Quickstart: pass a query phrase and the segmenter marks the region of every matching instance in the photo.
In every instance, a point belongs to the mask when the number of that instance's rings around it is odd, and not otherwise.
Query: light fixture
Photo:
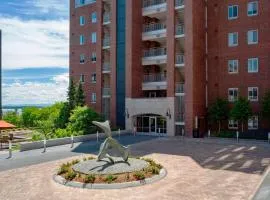
[[[168,107],[166,114],[167,118],[168,116],[170,120],[171,118],[171,113],[169,108]]]

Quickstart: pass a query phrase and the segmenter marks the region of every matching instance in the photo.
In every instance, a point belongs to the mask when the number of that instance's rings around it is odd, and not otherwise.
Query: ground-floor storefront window
[[[136,124],[137,132],[148,133],[157,133],[166,134],[167,132],[166,126],[167,126],[166,122],[166,118],[161,116],[153,115],[142,115],[136,117]]]

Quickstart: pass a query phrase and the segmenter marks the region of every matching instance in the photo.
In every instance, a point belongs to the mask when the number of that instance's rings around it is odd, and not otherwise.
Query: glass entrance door
[[[156,117],[149,117],[149,129],[151,133],[156,133]]]

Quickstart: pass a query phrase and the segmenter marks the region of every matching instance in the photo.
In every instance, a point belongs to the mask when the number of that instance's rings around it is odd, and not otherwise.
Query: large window
[[[229,88],[228,91],[228,101],[230,102],[234,102],[238,100],[238,88]]]
[[[80,35],[80,45],[84,45],[85,44],[85,40],[84,35]]]
[[[258,58],[252,58],[248,59],[248,72],[251,73],[257,73],[259,69],[259,63]]]
[[[255,2],[249,2],[248,5],[247,12],[248,16],[254,16],[258,15],[258,1],[253,1]]]
[[[258,129],[258,116],[252,116],[248,121],[248,129],[250,130],[254,130]]]
[[[96,23],[97,21],[97,13],[95,12],[94,11],[91,15],[91,19],[92,23]]]
[[[229,60],[228,63],[228,71],[230,74],[237,73],[238,73],[238,69],[239,61],[237,60]]]
[[[228,7],[228,19],[230,20],[238,18],[238,5],[232,5]]]
[[[83,83],[85,82],[85,78],[84,74],[81,74],[80,77],[80,82]]]
[[[234,33],[229,33],[228,36],[228,46],[231,47],[239,45],[238,44],[238,33],[236,32]]]
[[[92,52],[91,59],[92,62],[96,62],[97,60],[96,56],[96,52]]]
[[[249,44],[257,44],[258,42],[258,30],[251,30],[247,32],[248,45]]]
[[[80,26],[84,26],[85,24],[85,17],[84,16],[80,16]]]
[[[96,31],[95,33],[94,31],[91,35],[91,39],[92,43],[96,43],[97,39]]]
[[[238,129],[238,121],[234,120],[229,120],[228,123],[228,128],[231,129]]]
[[[96,73],[93,73],[91,76],[91,81],[92,83],[96,83]]]
[[[258,87],[249,87],[248,90],[248,100],[253,101],[258,101]]]

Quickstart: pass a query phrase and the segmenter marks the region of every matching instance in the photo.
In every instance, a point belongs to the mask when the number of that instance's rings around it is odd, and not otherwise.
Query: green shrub
[[[111,183],[117,179],[117,177],[112,175],[108,175],[105,179],[105,180],[107,183]]]
[[[72,161],[71,164],[74,165],[80,162],[80,160],[76,159]]]
[[[64,163],[66,164],[62,164],[59,169],[57,174],[59,175],[67,173],[70,169],[71,165],[71,163]]]
[[[160,173],[160,169],[158,167],[154,166],[149,166],[146,170],[151,173],[157,175]]]
[[[217,137],[226,138],[235,138],[236,136],[236,132],[228,131],[222,131],[219,133],[214,133],[213,135]]]
[[[65,179],[71,181],[77,176],[77,173],[72,170],[69,170],[65,175]]]
[[[162,169],[162,165],[158,164],[153,160],[148,158],[143,158],[141,159],[149,163],[151,167],[152,166],[155,167],[159,169]]]
[[[85,177],[84,182],[87,183],[94,183],[96,178],[95,175],[91,174],[86,176]]]
[[[139,171],[135,172],[133,176],[137,179],[135,180],[144,180],[145,178],[145,176],[143,172],[142,171]]]
[[[94,160],[96,158],[92,156],[90,156],[89,155],[88,160]]]

